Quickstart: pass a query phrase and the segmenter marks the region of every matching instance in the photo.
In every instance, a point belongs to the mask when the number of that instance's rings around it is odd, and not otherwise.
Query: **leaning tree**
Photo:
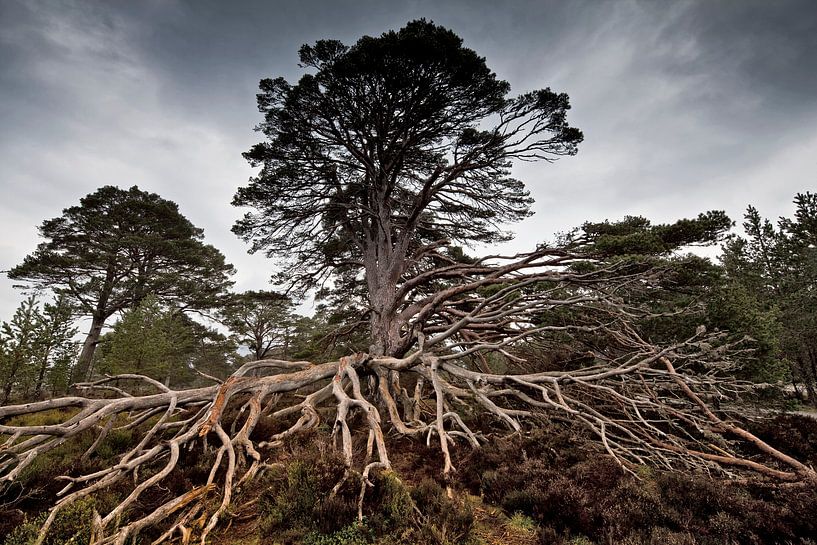
[[[126,190],[113,186],[105,186],[81,199],[79,205],[66,208],[61,216],[44,221],[39,230],[45,241],[8,274],[11,279],[24,281],[36,287],[54,290],[73,304],[80,315],[91,317],[91,325],[72,375],[74,380],[86,380],[97,344],[106,321],[117,312],[136,307],[149,293],[182,308],[203,310],[214,307],[231,284],[229,279],[234,267],[225,263],[224,256],[215,248],[202,242],[203,232],[180,213],[177,204],[134,186]]]
[[[360,491],[360,507],[372,471],[391,468],[388,432],[434,441],[444,476],[455,470],[457,445],[477,447],[501,433],[517,433],[548,419],[582,427],[597,437],[599,447],[629,472],[644,463],[664,468],[730,472],[744,468],[786,481],[817,480],[813,469],[776,450],[711,408],[707,400],[731,396],[739,385],[725,379],[742,348],[698,326],[685,335],[657,343],[644,334],[643,324],[676,315],[685,309],[649,305],[676,272],[659,258],[685,244],[714,241],[730,222],[720,213],[666,226],[591,224],[558,244],[513,256],[468,257],[457,245],[506,240],[502,225],[529,215],[530,197],[510,172],[514,160],[549,160],[574,153],[582,133],[566,124],[567,97],[544,89],[515,96],[454,33],[425,21],[414,21],[399,31],[361,39],[352,47],[328,40],[301,48],[301,64],[311,71],[293,85],[281,79],[263,81],[259,101],[266,140],[246,154],[261,172],[236,194],[235,204],[253,208],[235,227],[237,233],[276,260],[279,278],[299,290],[322,287],[348,291],[348,304],[360,307],[347,329],[362,328],[370,338],[369,349],[327,363],[257,359],[212,385],[178,391],[140,375],[121,375],[75,385],[80,396],[0,408],[0,419],[56,408],[64,409],[64,422],[39,426],[0,424],[8,438],[0,455],[0,480],[13,483],[37,457],[96,429],[85,457],[90,457],[111,428],[141,429],[140,441],[115,463],[92,473],[68,475],[45,524],[46,531],[62,507],[126,479],[134,481],[132,492],[113,509],[94,518],[94,542],[123,544],[149,526],[161,528],[155,544],[178,537],[186,544],[194,537],[203,545],[233,501],[235,493],[274,461],[275,451],[289,437],[315,427],[330,413],[335,443]],[[210,450],[211,469],[206,481],[144,515],[127,516],[142,494],[159,487],[191,449]],[[261,436],[258,424],[263,416],[276,420],[279,432]],[[130,383],[150,384],[156,393],[134,395]],[[648,258],[627,256],[649,242]]]

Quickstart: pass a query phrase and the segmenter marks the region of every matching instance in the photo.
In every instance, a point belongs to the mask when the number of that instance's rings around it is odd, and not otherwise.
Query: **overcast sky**
[[[516,93],[548,86],[571,96],[570,122],[585,132],[579,154],[552,164],[527,165],[516,172],[536,196],[535,216],[516,227],[519,236],[510,249],[524,249],[586,220],[614,219],[633,213],[665,222],[711,209],[723,209],[738,221],[747,204],[755,204],[765,216],[789,215],[794,193],[817,189],[817,0],[648,1],[492,1],[330,1],[264,2],[146,1],[51,2],[0,0],[0,271],[14,266],[38,244],[36,226],[102,185],[137,186],[178,202],[182,211],[237,268],[237,290],[266,288],[272,264],[262,256],[251,256],[229,229],[242,212],[229,205],[234,192],[253,172],[240,155],[260,139],[252,129],[261,119],[254,102],[259,79],[269,77],[298,78],[297,51],[301,44],[329,37],[351,44],[364,34],[377,35],[421,16],[455,30]],[[8,319],[22,297],[3,274],[0,278],[0,320]]]

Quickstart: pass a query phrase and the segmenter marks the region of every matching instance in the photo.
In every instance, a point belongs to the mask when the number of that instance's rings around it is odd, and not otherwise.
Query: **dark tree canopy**
[[[75,378],[82,380],[87,373],[93,351],[104,323],[114,313],[136,306],[150,293],[166,302],[183,308],[201,310],[213,307],[220,296],[231,284],[229,278],[234,268],[225,262],[223,255],[215,247],[202,243],[203,231],[195,226],[179,212],[177,204],[134,186],[126,190],[113,186],[105,186],[81,199],[79,205],[65,209],[61,216],[45,221],[39,229],[41,237],[45,239],[24,261],[9,272],[9,278],[28,282],[38,287],[49,288],[68,297],[80,314],[92,317],[92,325],[75,373]]]
[[[461,39],[451,31],[421,19],[377,37],[364,37],[351,47],[326,39],[300,49],[301,66],[313,70],[293,85],[282,78],[262,80],[258,103],[265,120],[257,127],[267,138],[244,155],[253,165],[262,167],[260,173],[236,194],[234,205],[254,207],[233,229],[257,249],[282,261],[281,278],[300,288],[312,288],[335,273],[365,270],[373,320],[394,315],[411,294],[397,294],[397,286],[439,264],[433,259],[447,243],[496,242],[510,237],[500,226],[529,216],[531,200],[522,182],[511,176],[512,160],[547,160],[575,153],[583,134],[567,124],[568,96],[545,89],[510,97],[510,85],[496,76],[473,50],[463,47]],[[392,323],[373,323],[373,335],[387,336],[385,351],[400,351]]]
[[[711,211],[699,214],[695,219],[682,219],[670,224],[653,224],[649,219],[638,216],[626,216],[622,221],[612,222],[586,222],[580,230],[569,236],[568,244],[591,243],[594,254],[607,256],[622,255],[643,255],[664,256],[688,246],[710,246],[724,240],[727,232],[733,225],[732,220],[722,211]]]

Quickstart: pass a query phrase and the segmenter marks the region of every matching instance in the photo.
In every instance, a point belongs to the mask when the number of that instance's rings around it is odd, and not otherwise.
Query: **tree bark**
[[[92,361],[101,333],[105,321],[105,317],[96,313],[92,319],[92,323],[84,342],[82,350],[76,365],[72,371],[71,378],[71,382],[82,382],[88,380],[88,376]]]
[[[3,390],[3,397],[1,402],[0,400],[0,405],[4,405],[8,402],[14,382],[14,376],[12,373],[7,380]],[[16,367],[13,372],[16,374]]]
[[[48,359],[50,355],[51,349],[50,346],[46,351],[42,358],[34,391],[35,398],[39,398],[41,393],[44,380],[45,374],[48,364]]]

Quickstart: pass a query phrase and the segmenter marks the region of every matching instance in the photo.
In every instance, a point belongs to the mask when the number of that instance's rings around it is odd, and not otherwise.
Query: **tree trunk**
[[[810,398],[809,398],[808,403],[813,406],[817,406],[817,392],[815,392],[815,384],[817,384],[817,356],[811,346],[807,347],[810,366],[810,372],[807,377]]]
[[[98,343],[105,320],[105,317],[98,315],[94,315],[92,319],[92,324],[83,345],[81,353],[76,365],[73,370],[71,378],[71,383],[86,381],[88,377],[92,359]]]
[[[9,399],[13,383],[10,381],[8,381],[5,386],[4,388],[2,401],[0,401],[0,405],[5,405]]]
[[[370,353],[374,356],[399,356],[396,352],[400,345],[400,337],[401,325],[393,311],[391,311],[392,304],[390,299],[384,297],[382,300],[373,300],[373,309],[371,321],[371,340]]]
[[[34,396],[38,399],[41,393],[44,380],[45,372],[47,368],[48,364],[48,359],[50,355],[51,348],[49,347],[43,356],[39,370],[37,380],[34,391]]]
[[[369,301],[371,309],[370,326],[370,352],[372,356],[396,356],[400,346],[400,335],[402,326],[396,313],[397,280],[399,276],[396,266],[388,266],[389,260],[375,260],[373,265],[367,266],[366,271],[367,282],[369,290]],[[389,251],[381,248],[379,254],[384,255]]]
[[[11,363],[5,385],[4,385],[2,402],[0,400],[0,405],[5,405],[8,401],[11,395],[17,373],[22,366],[22,357],[19,347],[12,353]]]

